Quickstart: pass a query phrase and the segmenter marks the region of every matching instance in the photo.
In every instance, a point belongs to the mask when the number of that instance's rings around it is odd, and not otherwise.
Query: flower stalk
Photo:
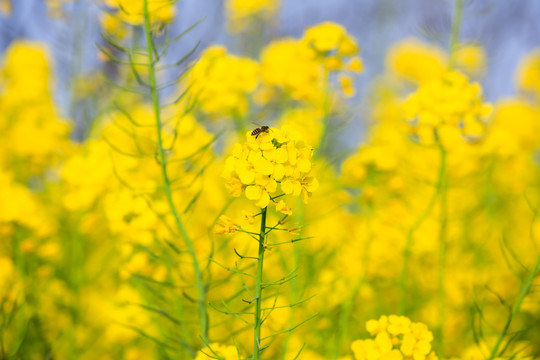
[[[440,182],[440,208],[439,231],[439,247],[438,270],[438,323],[435,329],[436,347],[436,351],[439,355],[443,355],[444,351],[444,330],[446,302],[445,281],[446,260],[447,242],[448,205],[447,197],[448,181],[448,174],[443,173]],[[443,146],[439,144],[441,155],[446,157],[446,151]]]
[[[443,146],[439,142],[440,158],[438,176],[435,190],[428,204],[425,209],[420,215],[411,227],[408,232],[405,246],[403,254],[403,263],[399,281],[400,291],[398,311],[401,315],[405,313],[407,304],[406,300],[407,290],[408,264],[411,256],[413,241],[414,243],[414,234],[427,218],[429,216],[437,202],[437,200],[444,190],[444,181],[446,174],[446,164],[447,156],[446,151]]]
[[[504,327],[498,336],[495,344],[487,360],[494,360],[498,355],[499,349],[501,345],[503,340],[507,334],[512,321],[518,313],[525,298],[529,292],[534,280],[538,273],[540,266],[540,255],[536,261],[532,269],[529,274],[526,281],[521,288],[520,292],[519,297],[516,302],[513,306]]]
[[[261,209],[261,224],[259,238],[259,244],[257,262],[256,282],[255,289],[255,293],[254,332],[254,340],[253,359],[256,360],[260,358],[261,348],[261,336],[262,316],[261,311],[262,297],[263,269],[264,255],[266,246],[265,242],[266,228],[266,221],[267,207]]]
[[[446,294],[445,289],[446,253],[447,247],[447,222],[448,212],[447,195],[448,179],[446,174],[442,174],[441,182],[440,208],[439,248],[438,269],[438,323],[434,333],[437,340],[436,347],[436,352],[440,355],[444,355],[444,345],[445,301]],[[459,38],[462,21],[463,7],[463,0],[455,0],[454,5],[454,10],[449,45],[449,71],[455,68],[457,50],[459,45]],[[444,153],[445,150],[439,141],[440,151]]]
[[[456,61],[456,51],[459,44],[459,36],[461,27],[463,10],[463,0],[455,0],[454,5],[454,13],[453,15],[451,31],[449,45],[449,53],[450,51],[449,60],[449,69],[452,70],[454,69]]]
[[[208,329],[209,325],[208,316],[206,308],[206,288],[196,255],[193,243],[188,235],[172,197],[171,182],[169,178],[167,167],[167,160],[163,144],[162,135],[162,124],[160,116],[160,105],[156,82],[154,51],[152,45],[152,34],[148,4],[148,0],[144,0],[143,4],[144,22],[144,30],[146,39],[149,83],[153,111],[156,123],[157,141],[157,149],[163,183],[163,188],[169,208],[173,216],[177,228],[183,240],[189,254],[192,260],[193,269],[195,274],[195,284],[197,292],[197,299],[196,299],[201,332],[201,337],[204,342],[208,343]]]

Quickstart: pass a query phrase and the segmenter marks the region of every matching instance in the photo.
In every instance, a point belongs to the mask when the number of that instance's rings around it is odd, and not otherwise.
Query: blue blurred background
[[[369,81],[384,70],[384,57],[389,45],[412,35],[447,48],[453,5],[453,1],[445,0],[301,0],[283,0],[277,24],[266,32],[268,38],[288,36],[300,37],[305,27],[327,20],[338,22],[357,38],[365,65],[365,71],[359,78],[357,84],[359,96],[363,94]],[[67,114],[69,79],[76,75],[91,73],[100,63],[97,56],[96,42],[100,41],[99,17],[101,10],[98,2],[89,0],[74,0],[63,5],[63,16],[59,19],[50,16],[50,9],[44,0],[12,0],[12,14],[1,17],[0,36],[0,51],[4,51],[13,40],[21,38],[43,41],[49,45],[55,58],[55,69],[57,78],[56,91],[58,102]],[[478,43],[484,47],[488,60],[487,76],[482,80],[487,100],[493,101],[515,93],[514,74],[520,60],[524,55],[540,45],[540,0],[499,1],[493,0],[465,0],[461,40]],[[179,33],[199,19],[204,19],[188,37],[171,49],[170,56],[177,58],[200,40],[199,52],[211,43],[226,44],[232,52],[240,52],[241,43],[226,31],[223,0],[180,0],[177,4],[177,18],[171,29],[172,34]]]

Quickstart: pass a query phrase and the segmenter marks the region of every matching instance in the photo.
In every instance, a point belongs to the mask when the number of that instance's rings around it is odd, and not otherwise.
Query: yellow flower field
[[[532,50],[506,76],[514,76],[517,91],[512,96],[488,101],[481,83],[490,76],[490,58],[481,45],[461,38],[461,27],[467,20],[463,0],[454,0],[447,47],[421,38],[404,37],[385,50],[383,70],[362,87],[357,84],[369,67],[358,41],[343,25],[328,20],[306,27],[300,36],[267,36],[266,30],[274,27],[285,0],[224,0],[223,8],[228,34],[246,49],[242,54],[222,44],[195,45],[191,50],[169,56],[204,19],[183,25],[184,34],[169,33],[184,5],[171,0],[94,0],[100,11],[101,34],[95,48],[102,70],[89,75],[71,74],[68,113],[60,105],[55,89],[60,77],[53,50],[46,42],[15,38],[1,55],[0,72],[0,359],[155,359],[514,360],[540,360],[540,49]],[[61,23],[63,10],[78,1],[48,0],[46,9]],[[343,130],[350,121],[363,122],[363,134]],[[15,1],[0,1],[0,11],[8,18]],[[344,139],[357,141],[354,149],[345,151]],[[364,119],[353,119],[360,106]],[[93,111],[81,121],[89,103]]]

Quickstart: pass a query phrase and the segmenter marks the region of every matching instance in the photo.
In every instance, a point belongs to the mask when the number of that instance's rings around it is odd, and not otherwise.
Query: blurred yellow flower
[[[423,323],[413,323],[407,318],[403,316],[392,315],[388,316],[383,315],[377,320],[371,320],[367,321],[366,328],[370,334],[375,339],[359,340],[354,341],[351,346],[356,360],[400,360],[404,359],[425,360],[434,360],[438,359],[432,350],[431,343],[433,339],[433,335]]]
[[[313,104],[320,104],[323,100],[329,73],[346,72],[360,73],[363,69],[362,61],[357,55],[359,49],[354,38],[348,34],[343,26],[330,22],[324,22],[306,29],[301,39],[288,38],[274,41],[265,48],[261,55],[261,77],[264,85],[279,88],[294,99],[304,101]],[[348,78],[342,85],[347,96],[351,95],[354,91],[352,78]]]
[[[352,78],[348,76],[340,75],[339,77],[339,81],[341,88],[342,91],[345,97],[351,97],[355,95],[356,91],[353,85],[353,78]]]
[[[455,55],[456,57],[456,66],[470,76],[475,76],[482,75],[486,68],[486,55],[483,48],[478,45],[461,45],[457,50]]]
[[[109,13],[104,11],[101,20],[102,26],[106,32],[121,36],[126,34],[124,23],[137,26],[143,25],[144,21],[144,0],[100,0],[112,11]],[[155,25],[159,23],[168,23],[172,21],[176,13],[175,4],[175,0],[147,0],[149,16],[151,24]]]
[[[240,227],[231,218],[224,215],[221,215],[218,222],[214,227],[214,233],[219,234],[228,234],[236,232]]]
[[[204,51],[195,65],[191,70],[187,79],[183,84],[183,90],[190,86],[190,91],[196,98],[201,109],[210,116],[242,116],[248,111],[248,96],[255,91],[259,83],[259,64],[253,60],[228,54],[226,48],[222,46],[211,46]]]
[[[460,129],[463,135],[475,138],[482,137],[485,133],[488,118],[492,111],[492,105],[483,102],[482,87],[477,83],[470,83],[466,76],[456,71],[452,71],[439,78],[422,84],[416,92],[408,96],[403,105],[404,118],[408,121],[412,131],[418,138],[420,142],[429,144],[438,141],[445,141],[444,131],[449,131],[448,135]],[[439,135],[443,139],[438,139]]]
[[[443,50],[435,46],[426,44],[416,39],[412,38],[403,40],[397,43],[390,48],[386,56],[386,65],[389,70],[393,74],[415,83],[421,83],[440,78],[446,70],[447,64],[446,56]]]
[[[281,4],[281,0],[227,0],[225,3],[225,7],[227,15],[227,23],[229,31],[233,33],[241,32],[249,28],[249,27],[262,21],[268,22],[274,17],[279,10]]]
[[[313,49],[317,52],[322,54],[334,51],[341,56],[352,56],[358,52],[358,47],[354,38],[349,35],[343,26],[332,22],[324,22],[309,28],[305,31],[302,39]]]
[[[11,0],[0,0],[0,14],[2,14],[2,16],[7,16],[11,15],[12,11],[12,7]]]
[[[533,93],[536,97],[540,97],[540,49],[536,49],[526,56],[520,63],[517,73],[516,79],[517,87],[522,90]]]

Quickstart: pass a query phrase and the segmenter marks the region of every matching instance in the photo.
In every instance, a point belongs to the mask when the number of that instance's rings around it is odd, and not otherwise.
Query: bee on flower
[[[305,203],[309,200],[310,194],[318,188],[318,181],[311,174],[311,159],[314,149],[300,141],[296,141],[287,137],[282,131],[276,128],[265,128],[265,131],[249,131],[246,135],[247,141],[243,144],[235,144],[231,156],[227,159],[223,176],[227,181],[227,186],[232,195],[237,197],[244,193],[247,198],[254,201],[257,206],[261,208],[268,206],[271,202],[276,205],[277,210],[285,214],[292,214],[291,210],[282,199],[275,201],[276,197],[283,194],[296,196],[300,196]]]

